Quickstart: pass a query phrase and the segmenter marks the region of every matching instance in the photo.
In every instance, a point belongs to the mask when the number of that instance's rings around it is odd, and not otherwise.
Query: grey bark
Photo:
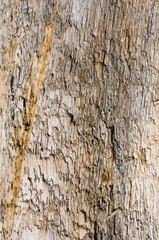
[[[79,239],[88,240],[117,239],[132,240],[159,239],[159,193],[159,51],[159,1],[105,0],[30,0],[26,1],[18,0],[1,0],[0,15],[0,100],[0,213],[0,239],[24,240],[28,239],[71,240]]]

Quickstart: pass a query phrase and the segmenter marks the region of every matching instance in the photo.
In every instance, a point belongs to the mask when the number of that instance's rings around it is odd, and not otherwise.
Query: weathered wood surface
[[[68,240],[82,239],[87,240],[117,239],[132,240],[159,239],[159,61],[159,1],[142,0],[60,0],[56,1],[52,0],[1,0],[0,9],[0,183],[0,240],[37,240],[41,239]]]

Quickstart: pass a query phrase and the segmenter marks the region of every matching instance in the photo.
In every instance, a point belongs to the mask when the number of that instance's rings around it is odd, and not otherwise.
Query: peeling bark
[[[1,205],[0,214],[0,239],[56,239],[84,239],[88,240],[113,239],[159,239],[158,227],[159,205],[158,189],[159,183],[159,106],[159,26],[159,1],[93,0],[59,0],[7,1],[1,1],[0,16],[0,78],[1,82],[0,91],[0,137],[0,201]]]

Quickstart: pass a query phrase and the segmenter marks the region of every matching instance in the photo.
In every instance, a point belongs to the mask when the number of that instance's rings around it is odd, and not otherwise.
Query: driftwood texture
[[[159,235],[159,59],[159,1],[155,0],[27,0],[1,0],[0,9],[0,207],[0,240],[7,240],[120,240],[159,240]]]

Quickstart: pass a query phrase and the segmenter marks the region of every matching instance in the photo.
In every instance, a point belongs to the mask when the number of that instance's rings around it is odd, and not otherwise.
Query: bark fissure
[[[34,80],[34,85],[31,90],[29,98],[30,99],[24,100],[24,113],[22,118],[22,122],[19,126],[14,128],[13,137],[16,152],[17,152],[14,169],[12,170],[14,179],[13,180],[13,196],[11,202],[7,207],[6,218],[5,223],[6,221],[6,235],[11,230],[12,222],[13,224],[13,219],[18,197],[20,185],[21,171],[23,162],[29,141],[29,137],[31,129],[33,124],[38,96],[42,83],[44,80],[45,75],[51,51],[51,47],[56,20],[57,10],[57,3],[54,8],[48,23],[45,28],[44,39],[43,43],[41,45],[41,56],[37,59],[33,59],[33,64],[29,80],[28,81],[28,88],[26,91],[27,95],[30,90],[30,85]],[[14,77],[12,77],[11,82],[11,91],[13,95],[13,85]],[[34,62],[37,62],[37,65],[34,65]],[[25,97],[22,99],[26,99]]]

